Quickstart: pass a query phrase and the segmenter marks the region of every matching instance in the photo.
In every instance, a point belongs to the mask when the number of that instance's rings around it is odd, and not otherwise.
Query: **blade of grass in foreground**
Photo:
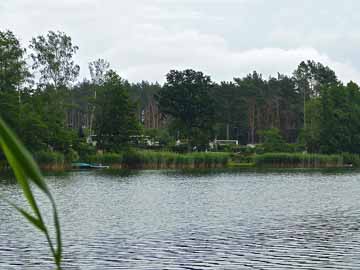
[[[33,225],[45,235],[58,270],[62,269],[61,268],[62,251],[61,232],[58,214],[54,199],[47,186],[42,176],[38,167],[30,154],[21,143],[16,136],[7,126],[0,118],[0,146],[4,153],[10,165],[14,172],[16,178],[33,213],[30,213],[23,209],[11,203],[9,203]],[[45,223],[31,188],[30,183],[35,184],[49,199],[53,210],[54,224],[56,235],[56,245],[54,245],[49,233],[49,231]]]

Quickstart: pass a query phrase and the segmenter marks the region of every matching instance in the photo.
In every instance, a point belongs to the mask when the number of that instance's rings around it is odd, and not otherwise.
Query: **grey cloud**
[[[82,68],[82,76],[87,76],[87,63],[99,57],[106,58],[122,76],[134,81],[143,79],[163,81],[165,72],[172,68],[198,68],[210,74],[217,80],[228,80],[235,76],[241,76],[255,69],[267,76],[279,72],[290,74],[301,60],[312,59],[324,62],[336,70],[340,78],[345,81],[352,79],[360,82],[360,64],[357,53],[360,43],[360,35],[357,29],[360,19],[356,11],[360,9],[360,2],[355,0],[333,1],[322,0],[314,1],[307,0],[297,1],[276,0],[272,1],[258,0],[187,0],[181,1],[169,0],[107,1],[89,0],[73,1],[69,0],[57,1],[35,0],[5,0],[0,6],[0,26],[14,31],[26,46],[32,36],[45,33],[49,30],[59,30],[67,32],[80,47],[77,58]]]

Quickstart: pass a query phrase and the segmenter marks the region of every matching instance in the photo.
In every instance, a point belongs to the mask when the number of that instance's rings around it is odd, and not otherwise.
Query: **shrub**
[[[78,144],[74,145],[74,148],[78,153],[80,157],[80,158],[85,159],[90,156],[95,155],[96,155],[96,147],[92,145],[85,142],[79,142]]]
[[[281,134],[279,129],[275,128],[271,128],[273,129],[264,130],[259,132],[260,137],[261,137],[263,142],[263,146],[265,150],[265,152],[281,152],[285,148],[286,144],[284,139]]]
[[[305,145],[301,144],[286,144],[285,143],[284,148],[281,152],[292,153],[298,153],[303,152],[307,149],[305,149]]]
[[[254,154],[256,149],[254,148],[256,147],[251,147],[243,145],[237,145],[233,147],[233,152],[239,153],[245,155],[249,155]]]
[[[79,156],[78,152],[71,148],[68,151],[68,152],[65,157],[65,159],[66,161],[71,163],[72,162],[78,161],[80,157]]]
[[[34,154],[35,161],[36,160],[39,164],[50,165],[56,165],[63,164],[65,159],[63,154],[58,152],[48,151],[41,151]]]

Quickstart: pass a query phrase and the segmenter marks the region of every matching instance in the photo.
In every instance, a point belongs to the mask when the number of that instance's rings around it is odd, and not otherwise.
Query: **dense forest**
[[[308,152],[331,153],[347,152],[360,154],[360,89],[353,81],[345,85],[338,79],[334,71],[320,63],[308,60],[300,63],[291,76],[279,74],[275,77],[264,78],[261,74],[255,71],[244,77],[234,77],[233,81],[215,82],[207,75],[191,69],[169,71],[163,84],[144,81],[136,83],[129,82],[111,69],[109,61],[98,59],[89,63],[89,79],[78,81],[80,67],[74,62],[74,56],[79,49],[68,35],[62,32],[49,31],[46,35],[34,37],[27,47],[23,47],[12,31],[0,31],[0,115],[33,153],[50,152],[59,152],[65,154],[70,160],[99,150],[111,152],[119,151],[130,144],[135,136],[146,135],[157,137],[165,147],[175,144],[175,140],[180,139],[188,143],[190,151],[195,146],[206,146],[213,138],[238,140],[241,145],[264,143],[264,134],[272,134],[280,137],[288,143],[302,144]],[[97,142],[96,147],[90,143],[90,134]]]

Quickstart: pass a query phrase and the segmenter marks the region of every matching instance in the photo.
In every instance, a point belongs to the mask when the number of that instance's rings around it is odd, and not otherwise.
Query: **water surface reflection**
[[[349,269],[360,268],[360,239],[359,235],[360,207],[360,173],[352,171],[346,173],[334,171],[234,171],[218,171],[210,173],[164,171],[98,173],[100,172],[76,172],[64,175],[46,177],[59,205],[64,234],[65,258],[65,269]],[[43,237],[38,234],[4,203],[0,200],[0,269],[52,269],[51,259]],[[23,203],[21,193],[9,176],[0,178],[0,192],[19,204]],[[46,199],[41,197],[41,204],[46,207]]]

